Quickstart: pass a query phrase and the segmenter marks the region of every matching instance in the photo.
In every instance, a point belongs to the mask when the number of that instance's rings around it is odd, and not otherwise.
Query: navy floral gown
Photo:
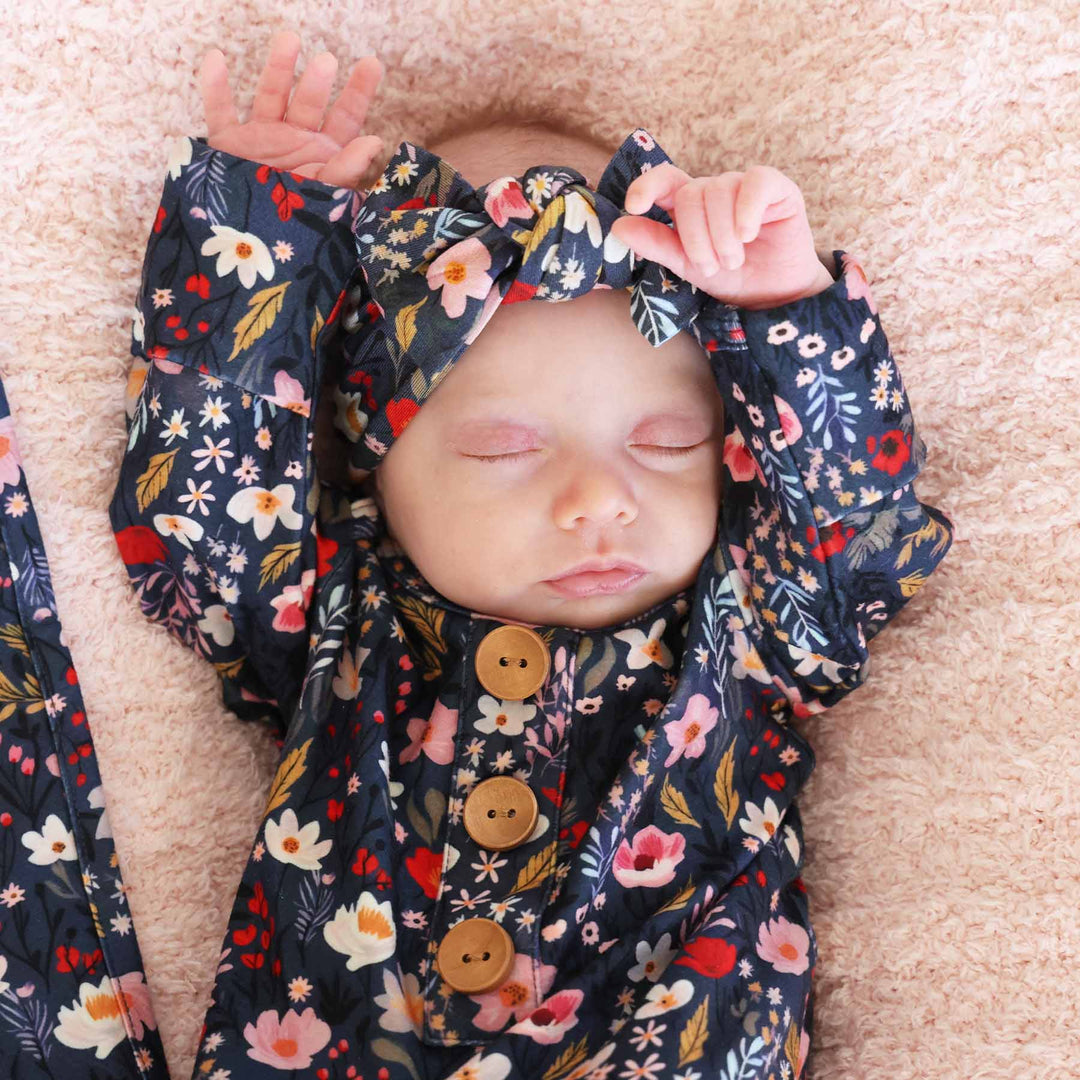
[[[953,540],[950,520],[918,499],[913,483],[926,457],[864,273],[848,252],[834,251],[833,285],[819,294],[764,311],[707,303],[689,328],[707,356],[725,403],[725,467],[716,542],[693,585],[628,621],[598,629],[534,625],[550,661],[545,684],[523,701],[494,698],[477,679],[477,649],[504,621],[465,609],[434,591],[390,536],[366,487],[335,486],[315,470],[314,419],[321,394],[332,396],[343,443],[358,439],[355,416],[378,405],[351,326],[371,315],[353,233],[362,195],[211,149],[203,138],[173,143],[160,207],[150,233],[134,321],[126,451],[109,514],[141,610],[219,670],[225,703],[241,718],[269,725],[281,760],[232,908],[193,1075],[218,1080],[287,1077],[382,1080],[699,1080],[806,1076],[817,951],[801,870],[803,837],[796,796],[814,768],[813,749],[792,725],[834,704],[869,675],[869,641],[922,586]],[[49,973],[44,928],[35,931],[4,978],[34,989],[0,994],[0,1025],[10,1054],[30,1022],[6,1017],[35,1003],[55,1023],[57,1004],[82,993],[87,1020],[48,1029],[65,1076],[166,1076],[132,936],[116,937],[114,998],[125,1035],[104,1054],[88,1039],[99,972]],[[502,983],[479,994],[454,989],[435,962],[441,940],[465,919],[492,920],[512,939],[512,964]],[[510,850],[487,850],[472,838],[463,813],[470,791],[495,775],[523,781],[540,807],[532,833]],[[364,204],[400,205],[415,197],[438,159],[404,141]],[[41,805],[27,802],[19,824],[46,839],[6,845],[9,878],[29,893],[44,872],[17,857],[60,834]],[[629,134],[607,169],[628,178],[668,157],[645,129]],[[16,634],[1,633],[10,682],[21,687],[28,668]],[[85,872],[93,870],[92,818],[80,803]],[[69,931],[80,962],[93,943],[86,919]],[[395,257],[392,233],[365,269]],[[38,889],[32,900],[43,914],[56,905]],[[0,945],[14,940],[0,908]],[[49,692],[64,681],[57,659]]]

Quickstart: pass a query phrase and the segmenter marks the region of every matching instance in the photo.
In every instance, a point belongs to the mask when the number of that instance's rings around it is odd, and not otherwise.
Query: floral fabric
[[[953,540],[949,518],[918,500],[913,484],[926,455],[864,274],[848,252],[835,251],[834,284],[820,294],[761,312],[706,301],[683,328],[700,343],[725,401],[725,470],[716,539],[693,585],[627,622],[598,629],[536,625],[551,654],[548,680],[522,702],[495,700],[476,680],[476,647],[502,620],[465,609],[434,591],[390,536],[369,494],[329,483],[315,471],[313,419],[322,394],[333,396],[345,451],[362,439],[366,418],[387,407],[365,363],[373,335],[350,333],[345,300],[366,295],[353,228],[361,209],[360,195],[213,150],[200,138],[174,143],[160,206],[148,243],[133,329],[127,449],[109,510],[141,610],[218,668],[225,702],[242,719],[268,724],[281,748],[280,766],[233,905],[193,1075],[223,1080],[274,1077],[446,1080],[799,1077],[811,1047],[816,944],[801,872],[803,835],[796,796],[815,766],[811,744],[790,725],[836,703],[869,675],[869,641],[922,586]],[[432,958],[450,926],[475,915],[497,920],[512,937],[516,961],[506,982],[486,994],[459,994],[441,979]],[[529,784],[541,808],[532,836],[509,851],[484,851],[463,828],[462,805],[477,782],[504,773]],[[403,142],[419,170],[384,174],[375,189],[410,199],[445,163]],[[608,169],[631,175],[667,156],[641,128],[626,138]],[[386,235],[385,263],[409,236]]]
[[[626,189],[638,174],[670,159],[649,133],[640,129],[628,136],[593,188],[584,174],[569,166],[534,165],[519,178],[501,176],[475,189],[447,161],[404,140],[366,196],[352,226],[358,265],[363,277],[350,300],[349,376],[362,379],[363,387],[347,386],[339,396],[339,425],[349,438],[348,459],[355,478],[373,470],[434,388],[502,304],[537,299],[562,303],[596,289],[628,289],[631,319],[648,344],[657,347],[689,327],[703,309],[731,330],[733,309],[675,276],[659,262],[640,258],[609,229],[623,211]],[[669,214],[656,205],[644,216],[670,225]]]
[[[0,1077],[27,1077],[167,1080],[165,1061],[105,804],[105,795],[77,672],[62,630],[42,536],[29,493],[6,393],[0,384]]]

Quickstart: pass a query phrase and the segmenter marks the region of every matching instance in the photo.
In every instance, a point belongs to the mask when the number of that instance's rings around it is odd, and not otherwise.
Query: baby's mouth
[[[647,572],[639,568],[620,567],[603,571],[589,571],[568,575],[555,579],[548,579],[544,582],[563,595],[574,596],[584,596],[616,593],[629,588],[643,578]]]

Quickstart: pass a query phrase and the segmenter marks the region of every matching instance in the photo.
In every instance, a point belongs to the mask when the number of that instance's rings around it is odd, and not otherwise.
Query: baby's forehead
[[[456,421],[473,420],[492,423],[538,420],[539,426],[586,427],[605,417],[620,417],[628,421],[663,414],[677,421],[719,415],[723,402],[707,356],[694,340],[673,338],[655,349],[643,339],[630,350],[623,339],[615,343],[593,338],[580,351],[569,353],[541,336],[521,334],[482,342],[480,337],[457,361],[454,369],[444,381],[443,410]]]

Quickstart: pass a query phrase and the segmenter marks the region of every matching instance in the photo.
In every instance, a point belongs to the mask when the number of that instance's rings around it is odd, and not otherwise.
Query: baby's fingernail
[[[710,276],[719,272],[720,268],[719,264],[714,261],[711,260],[701,263],[703,274]]]

